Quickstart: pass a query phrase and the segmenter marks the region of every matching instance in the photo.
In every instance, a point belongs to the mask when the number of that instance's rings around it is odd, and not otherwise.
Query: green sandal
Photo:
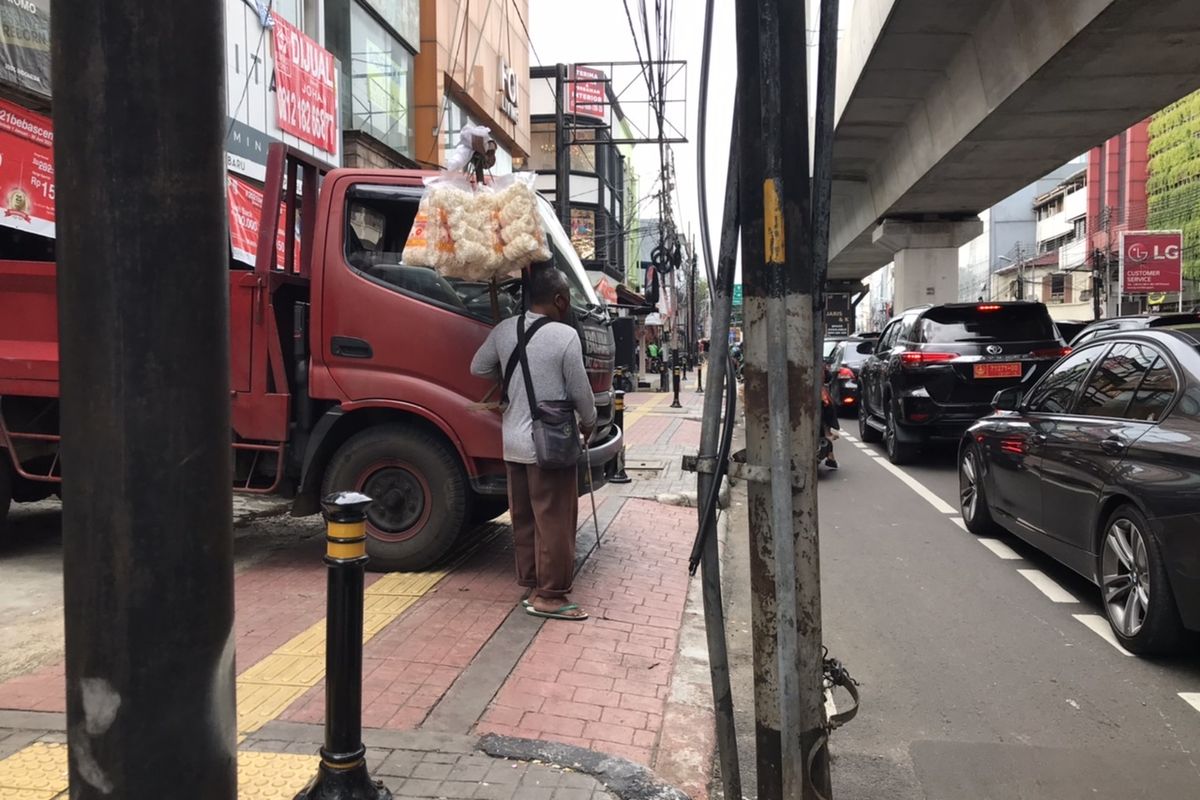
[[[579,609],[578,605],[574,603],[569,603],[558,608],[553,611],[539,611],[531,605],[527,605],[525,609],[526,613],[530,615],[550,619],[554,619],[572,621],[580,621],[588,619],[588,615],[584,612],[577,615],[566,614],[565,612],[574,611]]]

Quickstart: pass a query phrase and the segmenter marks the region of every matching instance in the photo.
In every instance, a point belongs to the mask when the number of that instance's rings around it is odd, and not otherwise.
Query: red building
[[[1087,182],[1088,199],[1087,232],[1091,263],[1107,267],[1107,291],[1103,292],[1105,315],[1109,316],[1126,311],[1141,311],[1140,306],[1130,310],[1128,302],[1117,303],[1117,261],[1121,231],[1145,230],[1147,222],[1147,192],[1149,119],[1138,123],[1091,150],[1088,157]]]

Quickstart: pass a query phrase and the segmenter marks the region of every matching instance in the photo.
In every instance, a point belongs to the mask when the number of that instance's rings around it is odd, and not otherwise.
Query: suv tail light
[[[839,379],[852,380],[854,379],[854,374],[850,368],[846,367],[841,367],[838,372],[837,376]]]
[[[982,304],[977,306],[977,310],[981,312],[989,312],[1001,310],[1002,306],[995,304]]]
[[[1072,347],[1060,347],[1040,349],[1032,351],[1030,355],[1036,358],[1059,358],[1067,356],[1072,352]]]
[[[905,352],[900,354],[900,360],[903,367],[913,368],[947,362],[959,357],[958,353],[926,352],[921,352]]]

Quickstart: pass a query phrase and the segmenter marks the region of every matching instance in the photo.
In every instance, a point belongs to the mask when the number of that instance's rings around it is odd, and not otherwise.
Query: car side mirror
[[[998,391],[992,402],[992,406],[995,411],[1016,411],[1019,409],[1022,397],[1022,392],[1020,387],[1011,387]]]
[[[857,353],[864,355],[870,355],[874,353],[875,349],[875,343],[868,341],[860,343],[857,347]]]

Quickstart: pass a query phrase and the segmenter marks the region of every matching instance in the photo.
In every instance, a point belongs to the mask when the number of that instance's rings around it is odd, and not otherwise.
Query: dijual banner
[[[329,153],[336,153],[338,149],[337,94],[337,78],[333,56],[313,40],[276,13],[273,18],[277,111],[277,123],[279,128]]]
[[[227,181],[227,192],[231,246],[234,260],[250,265],[255,265],[264,198],[263,191],[231,174]],[[277,256],[276,264],[279,269],[285,265],[284,228],[286,223],[285,206],[281,203],[280,219],[275,242]],[[297,235],[294,246],[296,264],[300,264],[300,243]]]
[[[50,0],[0,0],[0,80],[17,87],[45,97],[51,96],[50,46]]]
[[[52,122],[49,118],[4,101],[0,102],[0,225],[50,237],[54,237],[56,212]]]

